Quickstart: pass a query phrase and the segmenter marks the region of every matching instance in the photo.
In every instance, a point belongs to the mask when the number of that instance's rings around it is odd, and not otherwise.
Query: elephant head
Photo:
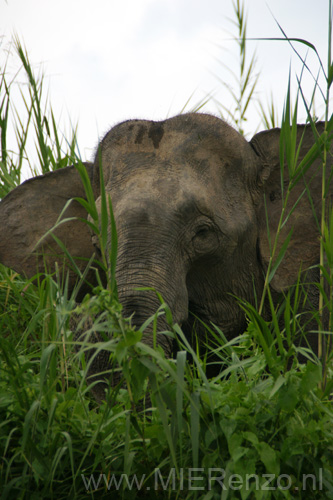
[[[137,288],[152,287],[160,293],[172,311],[174,321],[182,325],[184,332],[190,339],[194,316],[206,323],[212,322],[220,327],[229,340],[246,330],[246,319],[235,297],[243,298],[253,304],[262,293],[265,274],[270,258],[270,241],[274,239],[282,207],[282,192],[280,158],[280,129],[274,129],[257,134],[249,142],[225,122],[213,116],[204,114],[185,114],[160,122],[136,120],[127,121],[112,128],[100,143],[94,164],[85,165],[93,184],[97,208],[101,205],[99,174],[101,164],[106,191],[111,197],[118,235],[118,256],[116,274],[119,298],[126,316],[134,314],[133,320],[138,326],[156,311],[160,303],[154,294]],[[70,198],[84,195],[79,175],[73,166],[25,182],[8,195],[0,204],[0,262],[30,277],[46,263],[51,270],[60,252],[52,237],[44,240],[37,257],[31,253],[38,241],[57,219],[63,207]],[[300,267],[304,270],[319,262],[318,221],[320,217],[321,185],[321,162],[319,145],[316,160],[306,169],[289,196],[287,212],[292,212],[283,228],[279,246],[293,228],[292,236],[282,262],[278,268],[271,283],[274,292],[285,291],[296,282]],[[81,267],[96,252],[87,226],[82,222],[72,220],[59,227],[60,237]],[[307,155],[323,131],[323,124],[317,123],[315,132],[310,126],[298,126],[299,161]],[[64,216],[87,217],[81,204],[72,203]],[[159,335],[159,341],[167,355],[172,355],[173,347],[170,337]],[[286,167],[283,183],[288,184],[288,171]],[[69,280],[73,287],[75,277],[72,273]],[[145,341],[152,342],[147,333]]]

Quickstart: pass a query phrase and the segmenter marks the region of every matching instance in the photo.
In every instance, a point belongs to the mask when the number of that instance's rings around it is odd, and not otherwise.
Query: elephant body
[[[99,171],[101,164],[107,194],[111,197],[118,238],[118,253],[116,276],[119,297],[125,316],[133,315],[134,324],[140,325],[155,312],[159,304],[156,293],[136,290],[140,287],[152,287],[160,293],[172,312],[174,322],[181,324],[185,334],[191,339],[194,317],[208,324],[215,323],[229,340],[246,330],[246,318],[235,297],[247,300],[254,305],[260,298],[282,207],[282,202],[289,179],[287,166],[281,184],[280,149],[280,129],[274,129],[257,134],[249,142],[221,119],[205,114],[185,114],[160,122],[133,120],[121,123],[110,130],[100,143],[94,163],[85,165],[93,187],[97,209],[101,207]],[[74,167],[69,167],[24,183],[8,195],[0,204],[0,262],[30,276],[42,270],[43,260],[34,255],[36,242],[53,226],[66,202],[71,198],[85,195],[79,176]],[[321,154],[319,138],[325,127],[319,122],[314,130],[309,126],[298,126],[299,162],[313,151],[310,167],[306,167],[289,196],[287,212],[292,212],[284,226],[278,244],[277,253],[292,228],[292,236],[284,257],[271,282],[273,296],[286,291],[296,282],[300,267],[303,271],[319,263],[319,223],[321,204]],[[99,251],[83,222],[73,220],[60,226],[58,234],[83,270],[86,260]],[[51,237],[38,248],[39,255],[47,255],[46,262],[51,270],[59,255],[59,249]],[[83,207],[75,202],[69,206],[63,217],[86,217]],[[167,355],[171,356],[174,347],[169,336],[158,335],[159,341]],[[147,332],[145,342],[152,342]],[[159,328],[165,328],[162,317]],[[76,276],[71,275],[72,286]],[[310,343],[315,345],[315,335]],[[196,334],[201,335],[199,326]]]

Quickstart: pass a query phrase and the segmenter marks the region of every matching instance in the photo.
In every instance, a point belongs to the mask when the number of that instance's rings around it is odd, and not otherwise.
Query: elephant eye
[[[210,228],[207,226],[202,226],[196,230],[196,235],[194,236],[201,238],[206,238],[210,233]]]
[[[194,238],[193,236],[192,242],[194,250],[198,254],[208,253],[212,253],[217,248],[218,244],[218,238],[216,230],[214,226],[210,224],[202,224],[196,228]]]

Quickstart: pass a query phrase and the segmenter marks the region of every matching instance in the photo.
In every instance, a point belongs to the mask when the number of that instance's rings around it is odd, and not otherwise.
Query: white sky
[[[216,77],[231,83],[230,75],[221,62],[238,72],[237,45],[230,39],[235,30],[227,18],[233,17],[232,0],[94,0],[0,0],[0,63],[2,68],[14,32],[24,44],[36,73],[42,69],[53,110],[59,122],[59,127],[68,137],[71,123],[79,123],[78,142],[83,159],[90,159],[99,138],[113,125],[123,120],[133,118],[163,119],[179,112],[194,91],[188,110],[204,97],[211,93],[228,108],[232,106],[228,93]],[[289,37],[302,37],[315,45],[327,69],[328,0],[246,0],[245,4],[248,12],[248,38],[280,37],[281,33],[274,19],[273,14]],[[287,42],[260,42],[248,42],[248,49],[257,51],[257,70],[261,72],[256,96],[264,102],[272,94],[280,117],[287,86],[289,67],[292,61],[292,76],[301,70]],[[246,130],[249,138],[259,125],[258,112],[254,104],[248,114],[249,121]],[[314,74],[318,73],[318,65],[315,57],[309,52],[308,62]],[[311,97],[313,83],[308,76],[304,82],[307,99]],[[216,103],[212,101],[205,106],[204,111],[218,114]],[[13,55],[8,62],[7,73],[14,72],[16,63]],[[322,115],[324,108],[318,96],[317,114]],[[309,50],[298,43],[297,48],[304,57]],[[296,80],[293,76],[292,87],[297,88]],[[22,72],[17,81],[25,81]]]

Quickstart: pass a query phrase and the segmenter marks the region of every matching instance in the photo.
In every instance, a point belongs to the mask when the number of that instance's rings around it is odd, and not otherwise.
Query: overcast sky
[[[94,0],[0,0],[0,33],[3,37],[0,46],[0,61],[2,68],[14,32],[24,44],[36,73],[42,69],[54,112],[59,121],[59,129],[69,136],[70,123],[79,123],[78,140],[83,159],[90,159],[98,139],[113,125],[123,120],[133,118],[163,119],[178,113],[193,93],[188,110],[205,96],[212,95],[231,110],[232,106],[229,93],[218,79],[231,83],[230,75],[223,64],[238,72],[237,45],[230,39],[235,29],[228,18],[234,19],[232,0]],[[245,0],[248,16],[248,36],[254,38],[281,37],[275,17],[289,37],[304,38],[315,45],[326,67],[327,61],[328,0]],[[272,93],[276,107],[281,111],[287,86],[289,68],[292,63],[292,74],[300,73],[300,66],[287,43],[277,42],[248,42],[248,51],[257,50],[257,70],[260,74],[256,97],[264,102]],[[249,138],[259,124],[258,113],[254,105],[249,112],[249,120],[246,131]],[[310,51],[307,62],[317,76],[318,63]],[[218,114],[217,103],[213,99],[205,106],[204,111]],[[308,76],[303,84],[310,99],[313,83]],[[15,58],[10,57],[7,72],[15,71]],[[309,49],[298,44],[299,51],[305,57]],[[323,113],[322,103],[318,97],[317,114]],[[24,82],[23,72],[17,81]],[[291,83],[296,88],[296,78]]]

